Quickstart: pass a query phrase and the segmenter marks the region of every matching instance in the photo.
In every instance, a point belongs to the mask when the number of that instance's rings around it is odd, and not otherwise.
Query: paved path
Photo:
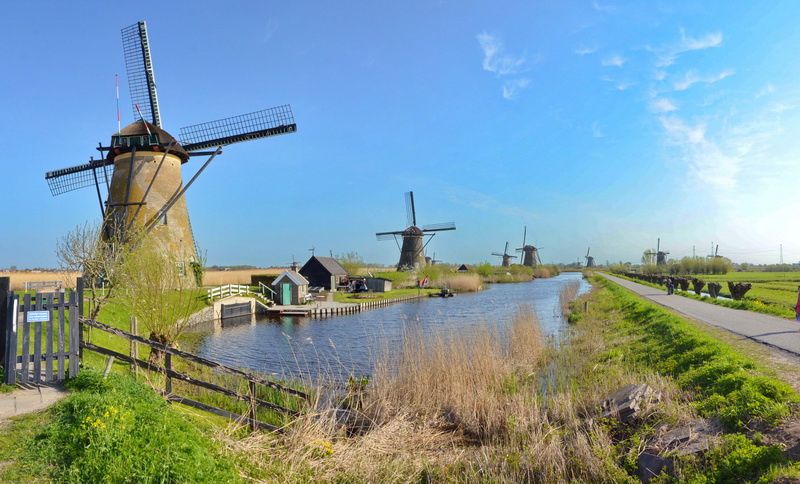
[[[11,417],[37,411],[46,408],[67,395],[66,390],[56,387],[44,386],[37,389],[22,389],[16,390],[10,393],[0,393],[0,422]]]
[[[677,295],[667,295],[666,291],[640,284],[604,273],[599,273],[604,277],[624,287],[649,300],[696,320],[716,326],[765,344],[787,351],[796,355],[800,355],[800,322],[785,319],[769,315],[743,310],[738,310],[700,301]]]

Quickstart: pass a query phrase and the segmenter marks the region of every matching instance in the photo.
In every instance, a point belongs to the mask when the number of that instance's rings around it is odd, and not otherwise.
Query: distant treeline
[[[733,263],[728,259],[723,257],[707,258],[699,258],[685,257],[680,260],[670,260],[664,265],[658,266],[654,264],[645,264],[638,266],[638,272],[645,274],[670,274],[674,275],[681,274],[726,274],[733,270]],[[625,272],[631,270],[631,264],[613,264],[608,268],[613,272]]]

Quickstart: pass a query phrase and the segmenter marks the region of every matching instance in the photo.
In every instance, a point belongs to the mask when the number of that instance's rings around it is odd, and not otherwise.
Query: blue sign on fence
[[[30,323],[41,322],[50,322],[50,311],[28,311],[26,315],[26,321]]]

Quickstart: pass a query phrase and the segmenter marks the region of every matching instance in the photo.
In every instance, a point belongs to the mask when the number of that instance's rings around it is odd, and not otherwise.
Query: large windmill
[[[526,243],[527,228],[525,225],[522,245],[520,248],[516,248],[515,251],[522,253],[522,266],[535,267],[541,264],[541,260],[539,256],[539,250],[541,249]]]
[[[162,250],[177,255],[184,263],[196,260],[196,250],[184,194],[216,156],[222,153],[222,147],[234,143],[295,132],[297,129],[290,106],[285,105],[228,118],[181,128],[180,142],[163,129],[146,24],[142,21],[122,30],[122,43],[131,100],[136,121],[113,134],[109,146],[99,145],[100,159],[91,158],[88,163],[45,173],[45,177],[53,196],[91,186],[95,186],[104,222],[104,236],[128,240],[133,230],[152,235],[158,242]],[[187,183],[182,182],[182,167],[192,157],[206,157],[205,161]],[[101,187],[107,192],[104,203]]]
[[[667,261],[667,260],[666,256],[670,254],[670,253],[666,251],[662,251],[660,248],[660,239],[659,237],[657,242],[656,259],[656,264],[657,266],[666,265]]]
[[[517,256],[508,254],[508,247],[509,243],[506,241],[504,250],[502,254],[500,253],[494,252],[490,255],[501,257],[502,259],[502,267],[509,267],[511,263],[511,258],[517,258]]]
[[[405,193],[407,220],[408,228],[398,231],[380,232],[375,234],[378,240],[395,240],[400,251],[400,258],[397,266],[398,270],[409,270],[422,268],[426,265],[425,248],[437,232],[455,230],[455,224],[451,222],[426,225],[418,228],[417,223],[413,190]],[[402,237],[402,247],[398,241],[398,236]],[[428,237],[427,242],[424,238]]]
[[[587,268],[595,266],[594,257],[589,255],[590,253],[590,248],[591,247],[587,248],[587,252],[585,257],[586,261],[586,266]]]

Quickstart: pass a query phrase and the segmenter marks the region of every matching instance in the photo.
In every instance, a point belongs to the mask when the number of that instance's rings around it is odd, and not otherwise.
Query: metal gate
[[[248,315],[252,314],[251,306],[251,302],[243,302],[245,303],[223,304],[221,305],[220,318],[223,319],[239,316]]]
[[[81,333],[78,319],[82,308],[82,281],[78,280],[78,289],[53,292],[27,293],[21,296],[9,291],[0,289],[4,300],[0,307],[0,326],[3,337],[0,347],[0,356],[4,369],[4,383],[11,385],[17,384],[34,384],[60,382],[79,373],[79,352]]]

